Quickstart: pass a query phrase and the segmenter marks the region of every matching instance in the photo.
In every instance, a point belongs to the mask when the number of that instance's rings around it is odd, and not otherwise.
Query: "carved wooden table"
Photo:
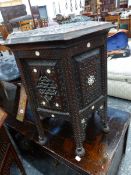
[[[26,32],[13,34],[8,38],[7,43],[8,47],[10,47],[14,53],[21,73],[22,78],[33,113],[39,136],[39,142],[43,145],[46,141],[46,137],[41,119],[51,117],[70,122],[73,128],[76,145],[76,155],[82,157],[85,153],[83,145],[86,135],[86,127],[88,123],[88,119],[96,113],[100,115],[103,126],[103,131],[108,133],[109,129],[106,117],[107,105],[107,70],[106,63],[107,65],[106,52],[106,39],[108,30],[113,24],[102,22],[97,22],[89,21],[87,22],[77,23],[46,28],[34,30]]]

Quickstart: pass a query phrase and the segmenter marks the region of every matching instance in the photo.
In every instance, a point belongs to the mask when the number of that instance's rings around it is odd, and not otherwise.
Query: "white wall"
[[[41,6],[42,6],[46,5],[46,1],[48,0],[30,0],[32,6],[38,6],[36,5]],[[23,4],[27,5],[26,6],[26,8],[27,14],[31,14],[30,8],[29,5],[28,0],[22,0]],[[49,0],[49,1],[50,1],[51,0]]]
[[[79,12],[82,11],[84,6],[85,6],[85,0],[55,0],[50,0],[50,4],[49,2],[47,8],[48,10],[47,9],[49,16],[49,17],[53,17],[53,19],[56,15],[57,14],[61,14],[65,16],[70,15],[68,14],[73,14],[77,15],[81,13]],[[80,1],[81,1],[81,6],[83,7],[80,7]],[[71,3],[72,5],[72,12],[71,9]]]
[[[3,22],[3,18],[0,10],[0,23]]]
[[[58,14],[62,14],[62,15],[66,16],[70,14],[74,14],[77,15],[81,13],[79,12],[83,10],[83,8],[81,8],[80,7],[80,1],[81,1],[81,3],[82,7],[84,7],[85,3],[85,0],[35,0],[30,0],[32,6],[39,5],[37,6],[42,6],[46,5],[48,17],[51,19],[55,17],[57,13]],[[27,14],[31,14],[28,2],[28,0],[22,0],[25,5],[26,5],[27,9]],[[72,12],[71,9],[71,3],[72,5]],[[76,8],[77,5],[77,10]],[[67,8],[66,6],[67,4]]]
[[[128,6],[131,6],[131,0],[128,0]]]

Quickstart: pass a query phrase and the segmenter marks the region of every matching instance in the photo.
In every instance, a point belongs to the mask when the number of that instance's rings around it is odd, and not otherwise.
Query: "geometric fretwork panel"
[[[46,76],[45,75],[41,75],[38,80],[37,86],[36,87],[40,96],[45,100],[45,103],[47,103],[51,102],[53,98],[57,95],[58,91],[58,89],[57,85],[54,81],[50,79]]]
[[[67,106],[65,92],[65,88],[64,83],[62,77],[62,73],[59,62],[55,60],[50,60],[52,61],[46,60],[40,60],[42,61],[33,60],[29,61],[27,62],[30,72],[33,85],[35,92],[36,98],[38,105],[38,107],[48,109],[59,111],[67,111]]]
[[[78,98],[79,100],[80,108],[86,107],[88,105],[100,96],[102,93],[101,72],[101,65],[100,50],[98,49],[96,49],[89,52],[85,53],[84,53],[75,57],[74,56],[75,65],[75,69],[76,85]]]

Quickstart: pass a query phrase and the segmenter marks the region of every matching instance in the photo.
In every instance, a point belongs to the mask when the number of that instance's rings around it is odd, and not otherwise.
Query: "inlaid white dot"
[[[40,116],[40,120],[43,120],[45,118],[42,116]]]
[[[79,162],[81,161],[81,158],[78,156],[76,156],[75,159],[76,160]]]
[[[20,113],[23,114],[24,112],[24,110],[22,109],[20,109]]]
[[[39,51],[35,51],[35,54],[36,56],[40,56],[40,52]]]
[[[55,116],[56,115],[52,114],[51,117],[54,118]]]
[[[54,105],[57,107],[59,107],[59,104],[57,103]]]
[[[33,70],[34,73],[37,73],[37,69],[35,67]]]
[[[94,110],[95,106],[92,106],[91,109]]]
[[[52,70],[48,69],[45,71],[49,74],[52,72],[50,71]]]
[[[42,105],[46,105],[46,102],[44,101],[42,101]]]
[[[104,108],[102,104],[100,107],[100,109],[103,109]]]
[[[81,122],[83,124],[86,122],[85,119],[82,119]]]
[[[87,48],[90,48],[91,47],[91,43],[89,41],[87,44]]]

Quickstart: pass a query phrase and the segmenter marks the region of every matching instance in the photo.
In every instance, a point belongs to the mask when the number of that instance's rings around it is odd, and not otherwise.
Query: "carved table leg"
[[[104,133],[109,133],[110,130],[107,119],[107,102],[104,102],[104,105],[101,105],[98,111],[98,115],[100,116],[102,124],[102,129]]]
[[[77,156],[82,157],[85,155],[85,150],[82,145],[79,149],[79,147],[76,148],[76,152],[75,150]]]
[[[83,140],[81,135],[77,133],[77,134],[75,133],[76,150],[75,151],[76,156],[83,157],[85,155],[85,150],[83,146]],[[77,134],[78,134],[78,135]],[[79,136],[78,136],[79,135]]]
[[[86,138],[86,129],[88,125],[88,119],[83,118],[81,121],[82,133],[82,141],[84,142]]]
[[[82,157],[85,155],[85,149],[83,147],[83,133],[82,135],[83,131],[81,126],[80,128],[79,120],[78,122],[79,119],[77,115],[72,116],[77,118],[73,120],[75,121],[71,122],[73,123],[74,139],[75,137],[76,148],[75,152],[77,156]]]
[[[42,125],[41,121],[38,120],[37,123],[37,128],[39,136],[39,143],[40,145],[44,145],[46,143],[47,139],[45,135],[43,126]]]
[[[33,116],[36,126],[38,133],[39,144],[42,145],[44,145],[46,143],[47,139],[45,135],[44,129],[42,123],[43,122],[39,119],[41,118],[38,112],[35,111],[36,106],[35,108],[34,105],[30,103],[33,114]]]

